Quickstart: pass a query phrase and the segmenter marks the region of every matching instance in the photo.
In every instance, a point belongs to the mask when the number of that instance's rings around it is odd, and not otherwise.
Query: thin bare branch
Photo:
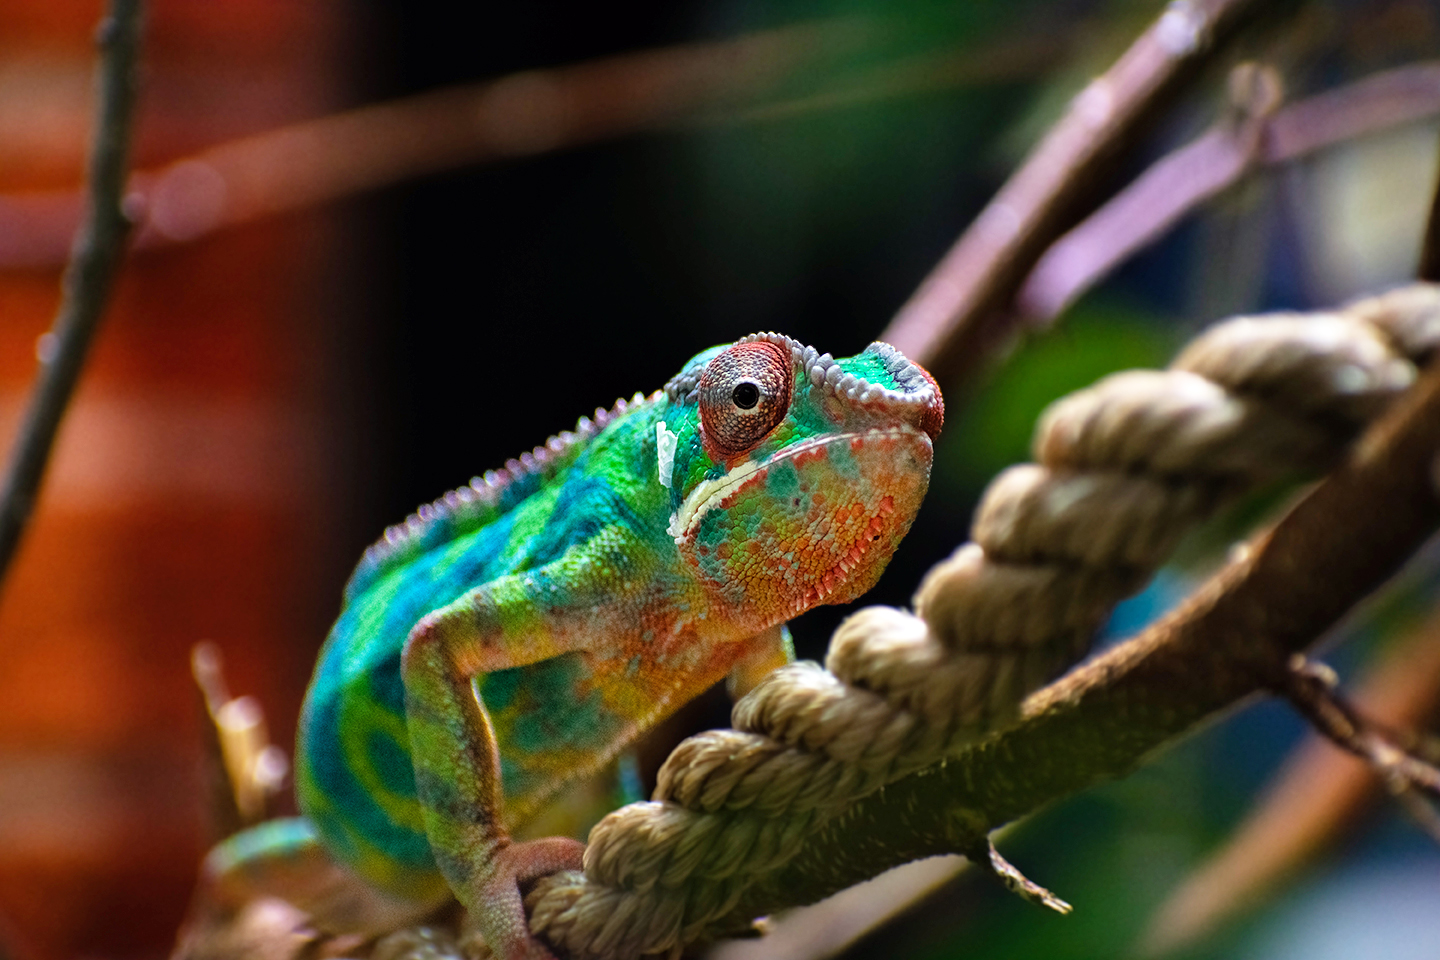
[[[1097,211],[1055,243],[1038,262],[1015,300],[1027,328],[1045,325],[1132,255],[1162,236],[1207,200],[1230,188],[1259,169],[1287,163],[1336,144],[1440,115],[1440,62],[1432,61],[1386,71],[1267,114],[1251,115],[1243,123],[1226,119],[1192,142],[1162,158]]]
[[[1252,0],[1175,0],[1105,74],[1093,81],[1073,100],[1066,115],[1051,130],[895,316],[881,336],[946,380],[974,369],[1010,329],[1003,314],[1027,275],[1050,244],[1083,216],[1104,170],[1186,86],[1216,49],[1264,5]]]
[[[113,0],[97,34],[101,52],[98,79],[98,103],[90,162],[87,209],[63,283],[62,299],[54,325],[39,343],[40,374],[22,422],[0,491],[0,584],[15,552],[38,495],[52,445],[108,299],[131,223],[120,206],[128,174],[143,11],[143,0]]]
[[[229,227],[330,202],[422,176],[470,165],[563,150],[648,129],[764,123],[915,93],[995,81],[1038,70],[1071,42],[1057,32],[1039,34],[978,54],[968,45],[891,59],[801,95],[778,95],[784,83],[837,57],[883,40],[883,25],[839,19],[795,26],[718,41],[665,47],[549,69],[525,71],[482,83],[456,86],[299,122],[212,147],[135,176],[130,189],[144,215],[134,246],[139,249],[194,241]],[[80,213],[79,197],[69,190],[0,196],[0,267],[44,267],[64,261],[66,244]]]
[[[220,652],[215,644],[204,640],[192,649],[191,668],[207,718],[205,744],[211,830],[216,841],[279,814],[273,806],[288,772],[288,760],[283,750],[271,744],[263,711],[253,696],[231,697],[225,680]]]
[[[1440,169],[1437,169],[1430,208],[1422,241],[1417,270],[1417,279],[1424,281],[1432,281],[1440,280]]]
[[[999,853],[991,838],[987,835],[984,840],[975,844],[966,857],[1012,892],[1031,903],[1045,907],[1062,915],[1072,913],[1073,907],[1050,891],[1030,880]]]
[[[218,145],[136,178],[133,191],[145,201],[137,246],[188,241],[221,228],[325,202],[390,183],[481,161],[537,154],[657,123],[699,107],[743,100],[787,77],[799,64],[810,63],[856,43],[864,35],[852,20],[791,27],[723,41],[668,47],[552,69],[521,72],[483,83],[452,87],[308,120]],[[55,235],[54,223],[75,207],[69,192],[0,198],[0,214],[16,226],[0,222],[0,264],[41,267],[53,262],[55,251],[35,242]]]
[[[1277,689],[1315,729],[1339,747],[1366,761],[1393,793],[1400,795],[1410,792],[1419,792],[1440,800],[1440,771],[1427,762],[1408,753],[1393,737],[1355,709],[1339,692],[1337,678],[1329,668],[1312,662],[1297,653]]]

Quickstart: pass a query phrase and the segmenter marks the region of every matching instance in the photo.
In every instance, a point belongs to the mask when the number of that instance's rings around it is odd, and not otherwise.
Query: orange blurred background
[[[207,836],[198,763],[202,716],[189,674],[189,648],[203,637],[244,655],[229,658],[231,684],[270,703],[295,701],[334,601],[313,582],[331,513],[319,503],[332,435],[315,427],[331,381],[318,345],[330,330],[317,285],[334,281],[338,233],[324,216],[307,214],[267,222],[129,259],[61,435],[43,495],[0,602],[0,924],[8,950],[23,958],[153,955],[174,935]],[[203,3],[163,0],[150,5],[135,164],[149,167],[211,144],[333,108],[345,26],[337,4],[250,0]],[[0,193],[72,188],[80,181],[91,116],[92,36],[103,8],[99,0],[11,0],[0,6]],[[7,449],[35,369],[35,343],[51,322],[58,300],[58,269],[0,271],[0,440]],[[271,731],[282,745],[293,739],[293,717],[274,716]]]

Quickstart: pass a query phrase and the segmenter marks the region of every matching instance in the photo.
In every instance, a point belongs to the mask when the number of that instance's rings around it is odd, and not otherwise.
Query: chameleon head
[[[760,630],[820,603],[846,602],[872,587],[914,519],[927,487],[934,442],[943,421],[943,400],[932,376],[885,343],[873,343],[859,355],[837,360],[778,334],[758,334],[696,356],[667,386],[666,420],[657,427],[660,479],[670,490],[672,511],[669,532],[710,596],[738,626]]]

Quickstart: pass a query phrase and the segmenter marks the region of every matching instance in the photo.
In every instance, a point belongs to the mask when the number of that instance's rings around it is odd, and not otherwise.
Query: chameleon
[[[345,588],[342,610],[321,650],[300,718],[295,770],[300,817],[263,823],[220,844],[206,862],[217,889],[251,889],[256,878],[301,877],[318,861],[332,866],[366,893],[299,892],[322,925],[359,927],[422,915],[453,896],[465,907],[500,960],[534,960],[552,955],[528,930],[520,889],[541,875],[582,867],[584,843],[560,836],[518,841],[510,836],[567,782],[596,770],[677,707],[727,676],[742,691],[793,657],[785,621],[818,604],[849,602],[872,587],[911,526],[926,490],[944,405],[935,379],[888,344],[875,342],[858,355],[838,360],[780,334],[762,333],[700,352],[661,390],[598,411],[537,449],[421,508],[366,551]]]

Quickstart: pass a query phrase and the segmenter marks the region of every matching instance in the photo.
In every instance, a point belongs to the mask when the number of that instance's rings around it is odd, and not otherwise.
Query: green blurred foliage
[[[1156,368],[1165,366],[1181,341],[1179,333],[1163,322],[1166,318],[1117,297],[1090,297],[1067,314],[1062,325],[1026,340],[971,398],[962,387],[946,394],[957,398],[958,415],[949,420],[937,454],[937,474],[961,489],[977,489],[1008,465],[1029,460],[1031,440],[1038,418],[1049,404],[1068,393],[1085,388],[1109,373],[1132,368]]]

